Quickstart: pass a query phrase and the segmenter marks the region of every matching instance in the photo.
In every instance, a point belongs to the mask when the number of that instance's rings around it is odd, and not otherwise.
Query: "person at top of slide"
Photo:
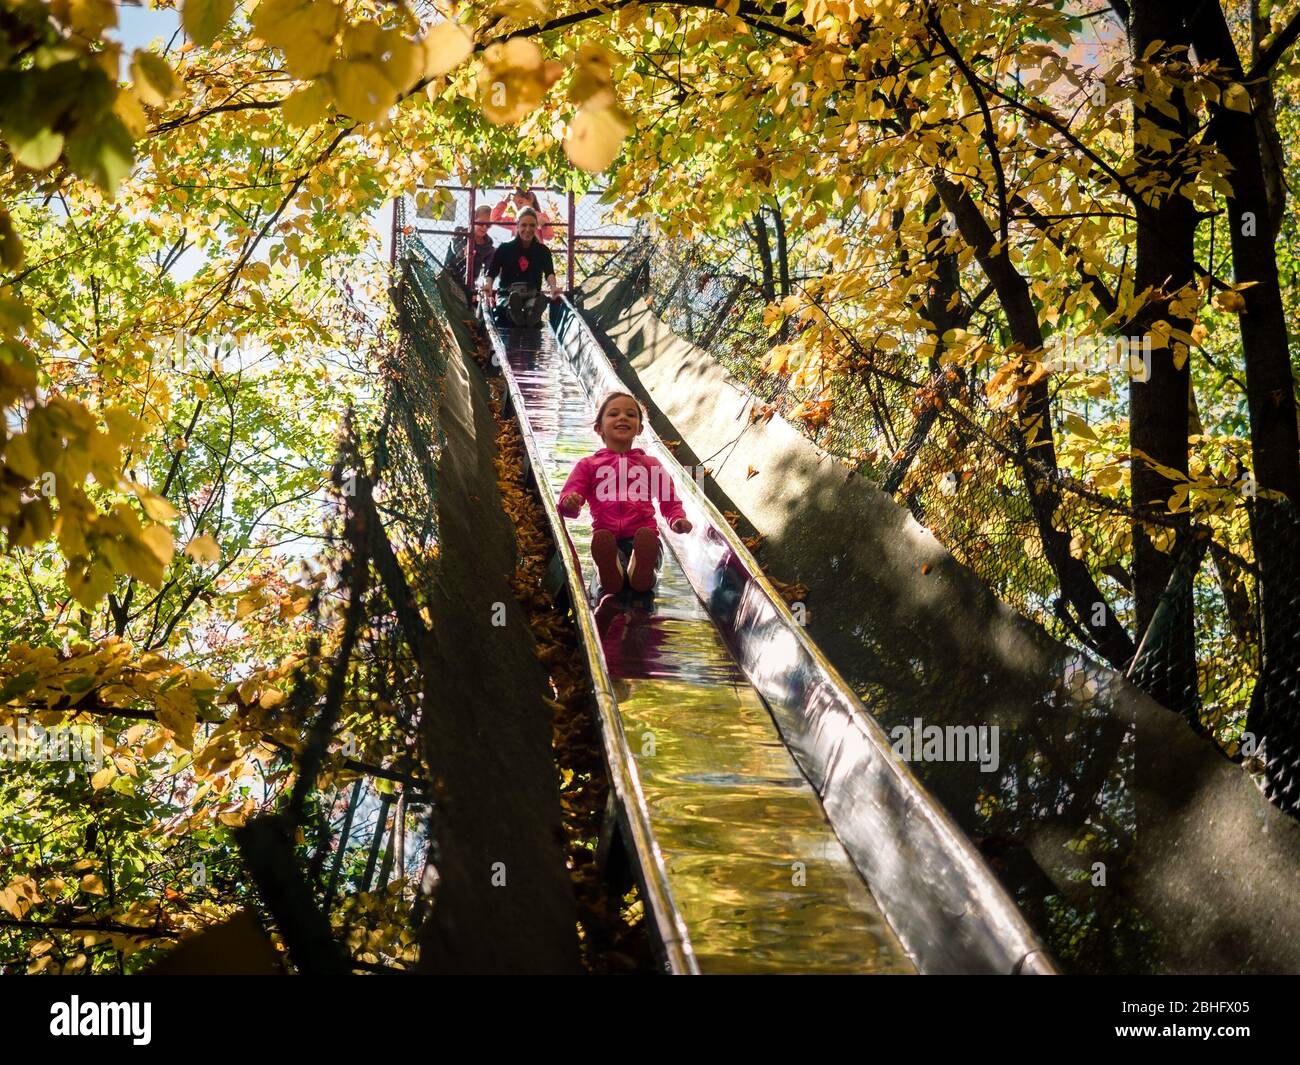
[[[473,284],[488,267],[496,244],[488,233],[491,210],[487,205],[480,205],[475,210],[471,234],[463,227],[457,227],[454,233],[449,260],[449,268],[461,280]],[[466,259],[467,251],[471,258],[467,265]]]
[[[517,221],[518,232],[516,237],[500,245],[494,253],[486,271],[488,281],[485,296],[488,306],[494,306],[496,299],[491,287],[491,280],[497,280],[503,292],[508,292],[512,284],[522,283],[534,290],[541,290],[543,279],[546,283],[548,296],[553,300],[560,296],[556,279],[553,259],[550,250],[536,238],[537,217],[531,208],[524,208]]]
[[[630,394],[617,392],[607,395],[599,406],[593,428],[606,446],[576,463],[560,493],[559,511],[567,518],[576,518],[585,503],[591,507],[594,529],[590,550],[599,575],[602,597],[619,593],[626,582],[634,591],[645,592],[653,586],[662,555],[652,500],[657,500],[662,514],[674,533],[688,533],[692,528],[670,476],[659,461],[633,445],[645,426],[639,402]]]
[[[538,221],[537,237],[546,244],[553,239],[554,233],[553,228],[536,195],[525,183],[519,183],[514,192],[493,206],[491,218],[494,223],[514,230],[520,213],[530,207],[536,214]]]

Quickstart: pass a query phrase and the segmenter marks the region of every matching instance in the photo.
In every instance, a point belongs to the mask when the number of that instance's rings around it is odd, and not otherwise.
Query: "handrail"
[[[581,577],[581,566],[556,502],[526,413],[527,409],[499,334],[485,305],[479,311],[497,363],[502,370],[540,497],[557,547],[564,561],[570,600],[593,685],[606,761],[624,832],[643,892],[645,903],[668,970],[676,974],[699,974],[699,970],[686,929],[669,884],[663,855],[651,829],[648,807],[634,759],[629,748],[603,655],[595,621]]]
[[[896,933],[922,972],[1054,973],[1049,953],[970,840],[894,750],[878,722],[804,630],[729,523],[647,423],[638,444],[676,474],[679,496],[696,530],[688,537],[663,537],[677,555],[692,586],[736,652],[739,664],[768,704],[783,738],[822,800],[827,816]],[[581,382],[595,393],[626,389],[582,315],[564,296],[567,312],[555,336]]]

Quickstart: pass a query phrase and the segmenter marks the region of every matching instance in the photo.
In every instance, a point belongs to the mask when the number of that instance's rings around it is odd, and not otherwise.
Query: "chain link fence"
[[[351,427],[341,442],[334,472],[335,502],[329,524],[328,581],[314,608],[331,646],[318,639],[297,679],[290,704],[306,739],[294,758],[298,784],[286,808],[254,820],[239,834],[240,847],[274,928],[284,941],[294,966],[301,972],[387,971],[406,968],[418,960],[414,936],[429,905],[432,836],[428,762],[422,747],[422,711],[433,676],[427,608],[438,551],[438,461],[445,443],[441,417],[442,381],[456,340],[429,271],[411,270],[408,255],[432,257],[417,241],[401,240],[402,269],[393,289],[399,340],[382,355],[383,420],[368,433]]]

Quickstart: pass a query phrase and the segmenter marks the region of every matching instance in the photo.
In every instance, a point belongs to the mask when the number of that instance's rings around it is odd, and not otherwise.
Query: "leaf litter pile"
[[[594,974],[647,972],[656,967],[637,886],[620,898],[609,885],[596,862],[596,850],[609,790],[599,733],[591,704],[591,689],[575,628],[542,585],[547,563],[555,549],[542,505],[525,482],[525,450],[517,422],[503,412],[504,380],[492,374],[486,347],[480,342],[474,356],[489,378],[492,414],[497,426],[497,482],[505,511],[515,525],[517,549],[512,587],[534,634],[537,657],[548,672],[553,697],[545,700],[552,711],[552,744],[559,778],[566,863],[577,899],[582,957],[585,968]]]

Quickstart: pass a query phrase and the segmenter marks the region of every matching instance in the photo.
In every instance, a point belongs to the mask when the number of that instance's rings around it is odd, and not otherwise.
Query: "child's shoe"
[[[653,586],[660,547],[658,535],[655,529],[646,527],[636,530],[627,577],[629,585],[637,592],[646,592]]]
[[[613,533],[608,530],[598,530],[593,533],[591,544],[591,555],[597,569],[602,595],[614,595],[623,589],[624,577],[620,561],[616,539]]]

